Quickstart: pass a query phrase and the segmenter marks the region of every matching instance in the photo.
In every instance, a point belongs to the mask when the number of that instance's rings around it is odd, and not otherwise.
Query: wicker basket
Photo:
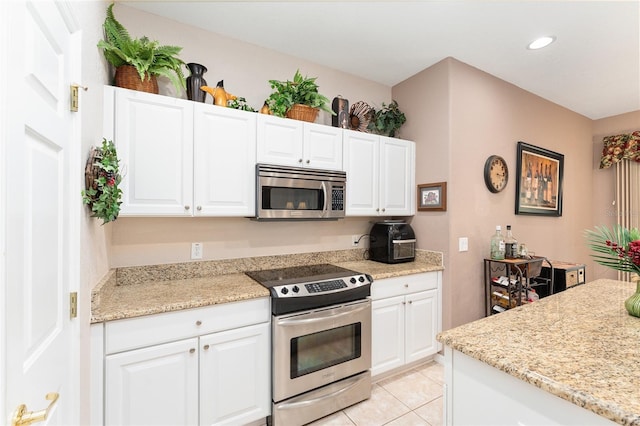
[[[123,65],[116,68],[115,79],[115,86],[145,92],[158,94],[159,92],[156,76],[149,76],[142,81],[135,67],[131,65]]]
[[[294,104],[292,108],[285,114],[287,118],[299,120],[309,122],[314,122],[318,114],[319,109],[311,107],[306,105],[300,104]]]

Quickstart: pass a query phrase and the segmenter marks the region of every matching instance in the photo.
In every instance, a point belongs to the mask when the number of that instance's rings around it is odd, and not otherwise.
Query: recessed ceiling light
[[[531,42],[527,47],[528,49],[533,50],[539,49],[547,46],[553,42],[555,41],[556,37],[554,36],[545,36],[537,39]]]

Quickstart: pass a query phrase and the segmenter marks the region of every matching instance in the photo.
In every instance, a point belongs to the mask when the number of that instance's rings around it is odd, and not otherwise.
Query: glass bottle
[[[505,241],[501,231],[501,226],[497,224],[495,233],[491,239],[491,243],[490,258],[493,260],[503,260],[505,257]]]
[[[517,241],[513,235],[511,230],[511,226],[507,224],[507,233],[505,239],[505,258],[510,259],[518,258],[518,246]]]

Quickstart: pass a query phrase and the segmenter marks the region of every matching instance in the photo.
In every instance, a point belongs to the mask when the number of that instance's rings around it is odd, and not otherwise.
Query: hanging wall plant
[[[406,117],[400,110],[397,103],[394,99],[389,105],[382,104],[382,109],[373,111],[372,118],[368,125],[368,129],[379,134],[391,137],[395,137],[399,129],[406,121]]]
[[[121,179],[119,171],[119,162],[115,146],[112,141],[103,140],[101,148],[92,147],[86,166],[85,171],[85,181],[86,189],[82,191],[83,202],[91,207],[92,217],[96,217],[103,220],[103,225],[108,222],[114,221],[118,216],[120,208],[122,192],[119,186]]]

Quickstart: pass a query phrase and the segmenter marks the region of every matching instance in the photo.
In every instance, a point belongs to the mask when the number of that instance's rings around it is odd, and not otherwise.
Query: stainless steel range
[[[372,278],[365,274],[328,264],[315,265],[246,272],[249,276],[270,290],[272,303],[272,423],[276,425],[303,425],[368,398],[371,394],[371,302],[369,298]]]

